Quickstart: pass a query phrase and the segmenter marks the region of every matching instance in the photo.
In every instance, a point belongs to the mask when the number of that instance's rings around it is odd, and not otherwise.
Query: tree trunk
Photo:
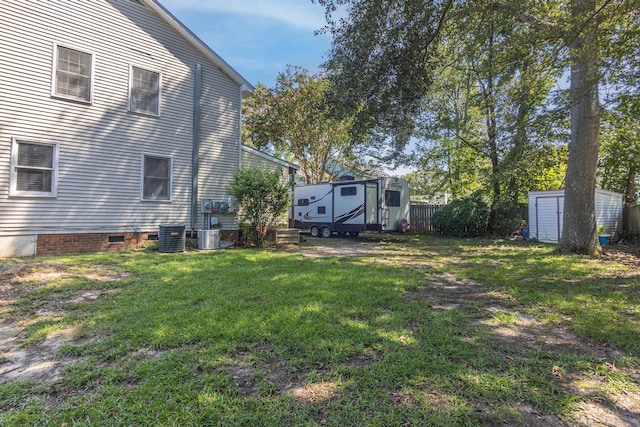
[[[571,105],[571,136],[565,186],[563,229],[557,252],[565,254],[573,253],[593,255],[600,255],[601,248],[598,242],[595,212],[595,189],[599,144],[600,113],[598,95],[599,70],[597,65],[598,57],[597,22],[595,17],[596,11],[596,0],[571,0],[571,16],[577,30],[572,32],[570,41],[571,77],[570,91]]]
[[[496,105],[494,85],[494,32],[493,21],[490,21],[489,26],[490,30],[488,44],[488,57],[487,59],[489,68],[486,86],[481,84],[485,109],[485,118],[489,156],[491,164],[492,203],[491,201],[488,225],[488,232],[493,235],[496,231],[497,219],[497,207],[500,197],[501,189],[499,173],[500,161],[497,143],[497,134]]]
[[[625,203],[632,204],[636,203],[635,185],[636,175],[636,170],[631,166],[630,166],[627,174],[625,186]]]

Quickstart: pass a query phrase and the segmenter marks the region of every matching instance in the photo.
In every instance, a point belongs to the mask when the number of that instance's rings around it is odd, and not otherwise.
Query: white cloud
[[[319,29],[325,25],[324,12],[323,8],[317,4],[313,4],[310,0],[207,0],[160,0],[162,4],[171,11],[185,10],[209,12],[224,12],[256,17],[279,21],[293,27],[314,31]]]

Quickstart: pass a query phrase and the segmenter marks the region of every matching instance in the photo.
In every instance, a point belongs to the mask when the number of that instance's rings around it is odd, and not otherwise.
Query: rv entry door
[[[378,224],[378,184],[374,182],[368,182],[366,185],[366,199],[365,203],[366,219],[366,224]]]

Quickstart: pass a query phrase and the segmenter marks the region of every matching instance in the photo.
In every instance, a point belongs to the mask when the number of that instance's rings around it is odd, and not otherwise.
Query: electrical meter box
[[[212,200],[207,199],[203,199],[201,202],[201,213],[205,214],[209,214],[213,212],[213,204]]]
[[[226,203],[228,204],[228,208],[227,212],[229,213],[233,213],[237,212],[239,206],[236,197],[232,196],[227,196],[226,199]]]

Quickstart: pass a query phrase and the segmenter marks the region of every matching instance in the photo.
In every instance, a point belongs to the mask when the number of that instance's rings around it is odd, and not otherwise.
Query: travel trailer
[[[374,179],[356,180],[347,180],[299,186],[295,187],[293,212],[294,226],[301,229],[308,229],[313,237],[331,237],[335,232],[340,236],[356,236],[362,231],[373,230],[383,232],[389,231],[406,232],[409,227],[410,197],[408,183],[400,178],[379,177]]]

